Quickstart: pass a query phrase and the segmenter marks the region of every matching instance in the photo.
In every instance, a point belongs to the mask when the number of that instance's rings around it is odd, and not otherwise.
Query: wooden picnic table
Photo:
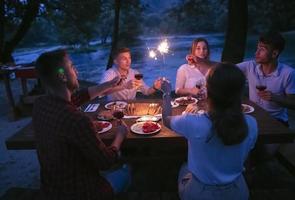
[[[245,100],[244,103],[253,106],[255,110],[251,115],[255,117],[258,123],[259,133],[258,138],[258,142],[266,144],[277,143],[290,143],[294,141],[295,133],[291,130],[287,128],[279,122],[274,119],[265,111],[254,103],[248,100]],[[160,146],[160,145],[171,146],[175,147],[176,146],[186,147],[186,142],[185,138],[179,135],[173,131],[169,129],[164,126],[162,120],[159,122],[162,127],[161,131],[157,134],[149,136],[144,136],[136,134],[129,132],[122,147],[134,147],[155,145]],[[35,149],[35,140],[33,127],[31,122],[29,124],[14,135],[6,140],[6,145],[7,149],[12,150],[31,149]],[[114,137],[116,130],[115,121],[112,121],[113,127],[111,130],[100,135],[104,142],[110,143]],[[138,99],[140,100],[131,101],[128,103],[144,104],[155,103],[162,104],[162,99]],[[104,106],[107,102],[100,102],[99,101],[100,105],[97,111],[93,113],[86,113],[95,120],[98,113],[106,110]],[[185,106],[180,106],[173,109],[173,115],[179,115],[185,110]],[[136,119],[123,119],[129,127],[135,123]],[[198,103],[202,108],[202,103]]]
[[[0,67],[0,73],[3,77],[5,88],[6,94],[8,101],[10,107],[11,107],[13,114],[13,118],[17,118],[20,112],[17,107],[14,98],[11,88],[10,80],[11,82],[10,75],[15,72],[15,77],[20,79],[23,93],[23,95],[27,95],[28,92],[27,87],[27,79],[37,79],[36,71],[34,66],[32,65],[26,64],[25,66],[21,65],[15,66],[5,66]]]

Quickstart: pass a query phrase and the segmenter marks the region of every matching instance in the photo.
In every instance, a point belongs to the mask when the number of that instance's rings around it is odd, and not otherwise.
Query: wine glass
[[[121,123],[121,121],[124,116],[124,108],[123,108],[118,104],[116,103],[113,107],[112,114],[115,119],[117,119],[118,123]]]
[[[258,76],[256,82],[256,89],[259,91],[263,91],[267,89],[265,77],[263,76]],[[259,102],[258,103],[262,104],[263,102],[261,98],[259,98]]]
[[[199,91],[197,95],[198,100],[202,100],[206,98],[206,92],[205,81],[203,80],[198,80],[196,83],[195,87],[198,89],[199,89]]]
[[[190,54],[186,56],[186,59],[189,64],[194,64],[195,63],[194,56],[191,54]]]
[[[142,73],[138,73],[134,75],[135,79],[140,80],[143,78],[143,74]]]

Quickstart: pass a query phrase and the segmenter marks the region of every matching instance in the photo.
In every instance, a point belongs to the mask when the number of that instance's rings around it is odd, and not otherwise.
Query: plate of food
[[[255,108],[254,110],[254,107],[251,106],[246,104],[242,104],[242,109],[243,113],[247,114],[250,113],[254,112]]]
[[[177,98],[173,101],[175,102],[182,106],[185,106],[191,104],[195,104],[199,101],[195,98],[193,97],[180,97],[178,98]]]
[[[115,106],[119,106],[118,107],[123,109],[124,108],[127,106],[127,102],[121,101],[112,101],[114,102],[110,102],[106,104],[105,105],[106,110],[107,109],[111,109]]]
[[[179,105],[180,104],[175,101],[171,101],[171,104],[172,108],[175,108],[179,106]]]
[[[108,131],[112,128],[112,124],[110,122],[104,121],[96,121],[94,122],[97,132],[98,133],[100,134]]]
[[[131,131],[137,134],[142,135],[152,135],[160,131],[161,129],[161,125],[155,122],[149,121],[145,122],[138,122],[132,125],[131,127]]]

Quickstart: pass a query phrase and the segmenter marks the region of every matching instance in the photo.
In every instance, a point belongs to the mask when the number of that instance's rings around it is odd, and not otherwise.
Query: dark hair
[[[191,50],[192,55],[194,53],[198,43],[201,42],[205,42],[206,45],[208,50],[208,54],[206,58],[207,59],[209,59],[210,55],[210,49],[208,41],[204,38],[200,37],[201,38],[197,38],[193,41],[192,45]]]
[[[120,48],[116,49],[113,55],[113,59],[116,59],[119,54],[127,52],[131,53],[130,49],[125,47]]]
[[[57,74],[61,72],[63,68],[64,58],[65,58],[67,54],[66,50],[62,49],[58,49],[60,50],[56,50],[44,53],[39,56],[36,62],[36,69],[38,76],[45,85],[55,86],[55,78]]]
[[[282,35],[278,32],[274,31],[269,31],[260,35],[259,42],[270,45],[274,50],[278,50],[278,57],[283,50],[284,50],[285,44],[285,40]]]
[[[207,89],[209,104],[209,115],[212,121],[213,125],[213,129],[225,145],[232,145],[241,143],[244,140],[248,133],[248,128],[244,116],[242,112],[241,104],[243,91],[245,84],[245,77],[242,71],[236,66],[232,64],[226,63],[220,63],[214,68],[210,71],[207,80]]]

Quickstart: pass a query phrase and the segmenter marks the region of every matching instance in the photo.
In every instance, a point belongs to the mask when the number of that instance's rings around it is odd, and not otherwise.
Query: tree
[[[118,42],[119,29],[120,11],[121,5],[121,1],[119,0],[115,0],[115,15],[113,28],[112,39],[111,51],[109,57],[107,67],[106,69],[108,69],[112,67],[113,61],[113,55],[115,50],[116,50]]]
[[[242,0],[238,1],[234,0],[229,0],[228,3],[228,23],[225,40],[224,48],[222,54],[222,61],[225,61],[235,63],[241,62],[243,60],[245,51],[247,35],[247,21],[248,17],[247,4],[247,0]]]
[[[79,0],[48,0],[46,7],[48,15],[47,16],[48,19],[53,21],[56,27],[60,41],[65,44],[81,44],[87,46],[92,39],[96,37],[98,33],[95,24],[99,16],[100,12],[101,4],[101,0],[87,0],[83,1]]]
[[[12,2],[1,0],[1,8],[0,16],[2,27],[0,30],[0,38],[1,36],[0,43],[0,51],[1,56],[0,59],[0,63],[9,63],[14,62],[14,60],[12,56],[13,51],[28,31],[32,23],[37,16],[38,14],[40,4],[40,0],[27,0],[27,2],[21,1],[14,1]],[[8,40],[6,40],[5,35],[5,15],[9,15],[11,10],[9,10],[8,3],[14,3],[15,5],[14,9],[16,10],[11,11],[15,14],[18,10],[19,6],[25,5],[23,6],[26,7],[26,8],[23,14],[23,16],[13,36]]]

